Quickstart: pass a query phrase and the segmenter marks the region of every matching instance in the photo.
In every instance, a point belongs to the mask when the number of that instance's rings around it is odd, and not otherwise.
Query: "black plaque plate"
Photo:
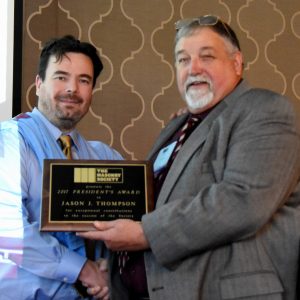
[[[151,163],[147,161],[111,161],[89,160],[66,160],[48,159],[44,161],[43,186],[40,231],[81,231],[94,230],[92,223],[97,220],[102,221],[112,220],[121,218],[126,219],[131,219],[135,221],[140,221],[143,214],[150,212],[153,208],[153,176]]]

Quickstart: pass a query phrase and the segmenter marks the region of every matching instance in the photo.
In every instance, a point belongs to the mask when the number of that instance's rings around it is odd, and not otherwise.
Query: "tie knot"
[[[192,130],[194,126],[198,124],[201,120],[201,118],[196,116],[191,116],[191,118],[190,116],[183,127],[182,126],[181,132],[186,132]]]
[[[59,139],[61,143],[61,147],[64,153],[68,159],[72,159],[71,147],[72,145],[72,138],[68,135],[61,135],[59,138]]]
[[[60,138],[59,138],[63,146],[67,147],[71,147],[72,145],[72,138],[68,135],[61,135]]]
[[[191,116],[188,121],[188,124],[189,122],[190,126],[194,126],[195,125],[201,121],[201,118],[197,116]]]

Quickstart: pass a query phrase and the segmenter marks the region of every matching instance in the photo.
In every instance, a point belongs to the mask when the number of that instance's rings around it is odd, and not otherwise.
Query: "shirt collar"
[[[189,113],[188,118],[192,118],[194,117],[200,120],[201,121],[203,121],[205,118],[217,105],[214,106],[209,109],[202,112],[198,114]]]
[[[47,128],[50,132],[51,134],[54,138],[56,140],[63,134],[67,134],[71,136],[74,144],[78,149],[78,133],[76,129],[73,130],[67,133],[64,132],[64,133],[47,119],[37,108],[34,108],[32,111],[33,114],[36,115]]]

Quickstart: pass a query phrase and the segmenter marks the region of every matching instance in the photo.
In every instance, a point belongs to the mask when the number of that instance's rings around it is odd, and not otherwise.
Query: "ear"
[[[35,81],[36,91],[36,95],[39,96],[40,87],[43,81],[42,80],[39,75],[37,75]]]
[[[242,75],[243,69],[243,56],[241,52],[239,51],[238,51],[234,53],[234,67],[237,75],[240,76]]]

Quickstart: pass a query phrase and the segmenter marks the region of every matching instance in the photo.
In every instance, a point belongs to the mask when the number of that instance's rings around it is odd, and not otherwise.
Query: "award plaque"
[[[97,220],[102,221],[106,221],[118,219],[131,219],[135,221],[140,221],[143,214],[150,212],[153,208],[153,180],[152,165],[147,161],[125,161],[120,160],[116,161],[105,160],[68,160],[49,159],[44,160],[43,183],[43,193],[42,198],[40,231],[86,231],[95,229],[92,223]]]

